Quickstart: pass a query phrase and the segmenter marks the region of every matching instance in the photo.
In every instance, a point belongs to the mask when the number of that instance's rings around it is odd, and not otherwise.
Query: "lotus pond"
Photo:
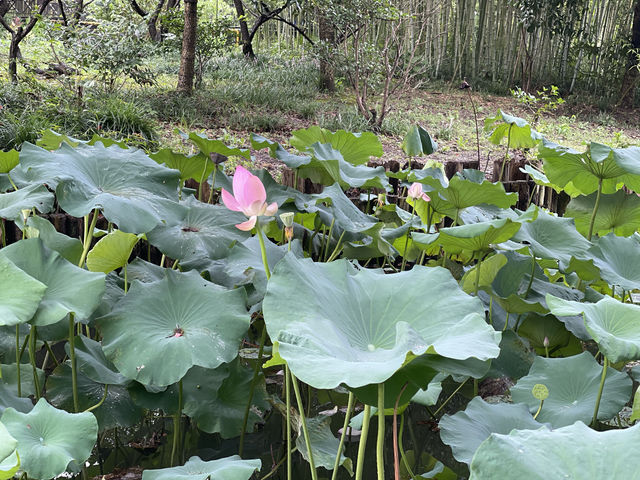
[[[640,479],[640,465],[632,451],[640,441],[640,393],[640,307],[634,304],[640,279],[640,147],[617,149],[591,142],[582,152],[557,145],[533,131],[525,120],[500,113],[485,124],[492,142],[505,144],[505,165],[514,150],[526,149],[529,198],[519,198],[477,170],[464,170],[447,179],[442,164],[417,159],[438,149],[426,130],[413,126],[402,143],[408,162],[397,173],[369,163],[384,154],[374,133],[331,132],[315,127],[294,132],[288,148],[256,134],[251,137],[252,150],[265,150],[301,178],[322,186],[320,193],[307,194],[276,182],[266,170],[250,170],[251,150],[234,148],[200,134],[182,134],[194,147],[191,155],[165,150],[149,153],[100,136],[85,142],[47,131],[36,145],[24,144],[20,151],[0,152],[0,216],[3,220],[0,265],[0,479],[137,478],[148,480],[351,479]],[[76,227],[77,236],[53,225],[61,216]],[[557,198],[555,212],[543,207],[545,195]]]

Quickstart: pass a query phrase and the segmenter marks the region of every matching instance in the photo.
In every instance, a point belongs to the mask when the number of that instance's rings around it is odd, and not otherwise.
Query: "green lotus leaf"
[[[32,409],[33,405],[32,401],[28,398],[18,397],[14,386],[0,382],[0,417],[6,408],[13,408],[20,412],[27,413]],[[25,370],[25,372],[29,372],[29,370]]]
[[[124,141],[117,141],[113,139],[94,134],[90,140],[82,140],[62,134],[60,134],[48,128],[36,142],[37,145],[48,150],[57,150],[63,142],[64,142],[73,147],[76,147],[80,145],[93,145],[99,142],[106,147],[113,145],[116,145],[123,149],[127,149],[129,148]]]
[[[75,352],[78,371],[82,373],[94,382],[104,384],[124,386],[131,382],[117,371],[114,365],[105,356],[100,343],[83,336],[79,336],[75,338]],[[69,356],[69,348],[68,343],[65,346],[65,351]]]
[[[209,138],[203,133],[190,132],[188,136],[184,135],[183,136],[189,139],[192,143],[196,145],[205,156],[209,157],[213,154],[218,154],[226,156],[237,156],[242,157],[248,160],[251,160],[250,150],[244,149],[229,147],[222,142],[224,141]]]
[[[21,461],[21,468],[32,478],[45,480],[56,476],[64,472],[70,462],[82,463],[88,459],[97,439],[98,427],[95,417],[90,413],[71,414],[54,408],[41,398],[30,412],[25,414],[9,408],[4,411],[1,420],[9,432],[18,442],[17,451]]]
[[[6,364],[16,362],[16,326],[0,326],[0,363]],[[18,326],[19,341],[18,339],[18,348],[19,350],[28,336],[30,329],[30,324],[23,323]],[[29,363],[27,348],[22,352],[21,363]],[[37,349],[41,346],[38,342],[37,344]]]
[[[171,215],[167,220],[166,224],[160,225],[147,234],[148,241],[153,245],[159,248],[168,257],[180,260],[187,259],[200,255],[213,259],[219,259],[225,257],[229,252],[231,245],[237,241],[244,241],[250,236],[250,232],[243,232],[234,226],[247,220],[242,213],[232,211],[223,206],[217,205],[210,205],[199,202],[191,196],[189,199],[171,207]]]
[[[189,179],[193,179],[199,182],[201,178],[208,178],[212,173],[216,165],[206,156],[200,152],[195,155],[188,155],[176,152],[166,148],[150,154],[148,156],[159,164],[163,164],[168,168],[180,171],[180,180],[183,182]]]
[[[346,261],[318,264],[287,255],[277,266],[270,280],[263,305],[265,322],[271,339],[279,344],[279,353],[299,379],[316,388],[334,388],[343,382],[352,388],[382,382],[389,378],[401,367],[409,353],[417,355],[427,353],[460,360],[475,358],[482,361],[497,357],[500,336],[485,323],[483,310],[480,301],[463,293],[448,271],[440,268],[415,267],[410,271],[386,276],[379,271],[362,270],[358,272]],[[404,305],[400,310],[391,309],[392,304]],[[430,315],[421,314],[428,310]]]
[[[601,196],[594,224],[593,233],[603,236],[612,231],[617,235],[628,236],[640,228],[640,198],[633,194],[627,194],[623,191],[619,191],[614,194]],[[591,195],[578,197],[571,200],[566,209],[565,216],[574,218],[577,230],[586,237],[588,233],[590,222],[596,199],[596,193]]]
[[[30,210],[35,208],[42,213],[48,213],[52,208],[54,199],[53,194],[48,191],[43,185],[34,184],[9,193],[0,193],[0,218],[12,220],[20,218],[22,210]]]
[[[464,251],[475,252],[485,252],[490,251],[493,245],[502,243],[510,239],[521,228],[521,223],[505,218],[492,221],[439,229],[438,243],[447,253],[457,254]]]
[[[557,316],[571,316],[583,314],[585,327],[592,339],[596,341],[601,352],[613,363],[636,360],[640,359],[640,307],[632,304],[624,304],[610,297],[605,297],[596,303],[583,303],[561,299],[547,294],[547,303],[552,313]]]
[[[316,468],[321,467],[329,470],[333,470],[340,443],[331,430],[331,416],[320,414],[318,416],[306,419],[313,458]],[[294,414],[293,424],[297,424],[298,435],[296,439],[296,445],[305,460],[309,460],[308,449],[303,437],[302,427],[299,414]],[[339,466],[344,466],[352,477],[353,475],[352,462],[350,458],[344,456],[344,446],[340,454],[340,461]]]
[[[290,153],[279,143],[268,139],[260,135],[252,133],[251,136],[251,145],[254,150],[260,150],[268,147],[270,156],[285,163],[290,168],[295,169],[302,165],[308,164],[311,160],[311,156],[301,156]]]
[[[632,407],[632,413],[630,419],[629,419],[631,422],[636,421],[640,419],[640,387],[638,387],[635,392]]]
[[[121,373],[127,377],[148,385],[164,386],[178,382],[192,366],[197,365],[207,368],[214,368],[235,358],[240,340],[249,326],[249,317],[246,312],[244,291],[238,290],[228,290],[203,280],[196,271],[181,273],[168,270],[165,278],[161,281],[145,284],[135,282],[127,295],[118,302],[111,313],[98,319],[97,324],[103,335],[103,349],[108,359],[112,361]]]
[[[518,328],[518,334],[523,337],[529,340],[531,347],[533,347],[539,355],[545,355],[547,350],[553,357],[575,355],[583,351],[581,342],[567,330],[565,324],[552,315],[548,315],[528,314],[521,322]],[[545,339],[547,343],[547,349],[544,347]]]
[[[500,346],[500,353],[499,357],[491,362],[491,368],[487,376],[492,378],[505,376],[514,379],[521,378],[527,374],[536,356],[531,349],[527,340],[519,336],[512,330],[506,330],[502,335]]]
[[[22,270],[7,258],[0,256],[0,277],[3,281],[3,286],[0,290],[0,325],[11,326],[27,322],[32,319],[45,295],[48,286],[39,281]]]
[[[494,480],[500,478],[520,478],[530,480],[548,480],[552,474],[553,478],[582,479],[639,479],[640,462],[635,455],[629,455],[629,445],[634,445],[640,441],[640,425],[625,429],[600,432],[594,431],[579,421],[572,425],[553,430],[544,427],[538,430],[516,430],[507,435],[493,434],[489,439],[482,443],[473,458],[470,469],[471,473],[470,480]]]
[[[492,144],[499,145],[505,139],[508,143],[509,148],[514,148],[518,149],[525,148],[534,148],[542,139],[542,135],[532,129],[529,123],[524,119],[510,115],[498,109],[496,116],[485,119],[484,124],[484,130],[491,133],[489,139]]]
[[[28,218],[26,225],[32,232],[37,231],[37,237],[40,238],[45,246],[50,249],[56,251],[64,258],[76,266],[80,259],[82,252],[82,242],[76,238],[73,238],[61,233],[57,232],[56,228],[47,220],[38,216],[32,216]]]
[[[411,398],[411,402],[421,405],[429,407],[437,404],[439,398],[443,390],[442,383],[449,375],[442,373],[438,373],[429,383],[427,389],[421,389]]]
[[[636,233],[627,238],[609,234],[598,239],[596,243],[589,251],[593,258],[594,265],[599,269],[601,278],[606,281],[609,285],[616,285],[625,290],[634,290],[640,288],[640,236]]]
[[[332,132],[317,126],[312,126],[306,129],[295,130],[289,142],[292,146],[301,152],[305,152],[316,143],[325,144],[329,144],[341,153],[344,160],[353,165],[363,165],[367,163],[372,156],[380,158],[383,154],[382,144],[376,135],[370,132],[354,133],[343,130]]]
[[[297,170],[300,178],[309,178],[312,182],[327,185],[331,185],[337,182],[345,190],[351,187],[364,189],[369,188],[378,188],[386,191],[389,187],[384,167],[380,166],[374,168],[363,165],[354,165],[345,160],[342,153],[328,144],[315,143],[304,151],[313,158],[308,164],[299,166]]]
[[[402,143],[402,149],[409,157],[413,157],[432,154],[438,149],[438,145],[431,137],[427,131],[418,125],[412,125],[406,133]]]
[[[74,313],[79,320],[87,319],[99,304],[105,289],[105,278],[103,274],[86,271],[77,267],[61,257],[58,253],[45,247],[40,239],[29,239],[20,241],[0,250],[0,257],[10,261],[29,275],[40,280],[47,288],[36,313],[31,321],[32,325],[41,326],[51,325],[58,322],[70,313]]]
[[[20,464],[16,449],[17,445],[17,440],[12,437],[4,425],[0,422],[0,480],[6,480],[14,477],[15,473],[18,471]]]
[[[202,461],[199,457],[193,456],[183,465],[185,466],[153,470],[147,470],[143,471],[142,480],[208,480],[212,479],[221,480],[248,480],[253,476],[254,472],[261,468],[261,460],[242,460],[240,456],[235,455],[233,456],[207,462]]]
[[[480,276],[477,287],[479,289],[489,289],[497,274],[508,261],[506,256],[503,254],[496,254],[483,260],[480,265]],[[462,287],[465,292],[470,294],[476,291],[476,277],[478,265],[475,265],[472,269],[468,270],[463,277],[461,283]]]
[[[142,418],[142,410],[134,404],[126,388],[120,385],[109,385],[106,397],[101,405],[91,412],[96,416],[100,432],[117,427],[127,427],[135,424]],[[72,371],[69,362],[65,362],[57,367],[47,379],[46,386],[48,399],[55,407],[69,411],[73,411]],[[80,412],[97,405],[101,401],[105,393],[105,384],[95,382],[79,371],[77,377],[78,399]]]
[[[195,421],[199,429],[208,433],[219,433],[224,439],[237,437],[241,434],[246,404],[250,392],[253,375],[252,371],[242,366],[241,362],[236,359],[228,364],[224,364],[213,370],[199,367],[192,367],[183,379],[184,403],[183,412]],[[264,419],[255,412],[268,410],[269,406],[264,381],[257,383],[252,401],[253,407],[249,413],[247,425],[247,432],[253,431],[255,424]]]
[[[0,173],[4,174],[8,173],[19,164],[19,152],[14,149],[7,151],[0,151]]]
[[[30,144],[24,143],[21,153],[21,163],[29,177],[56,188],[56,197],[61,207],[69,214],[79,217],[89,214],[94,208],[100,208],[107,219],[117,225],[121,230],[132,233],[146,233],[164,220],[166,205],[177,200],[179,172],[160,166],[140,150],[124,150],[116,146],[106,148],[100,144],[73,148],[65,144],[53,153]]]
[[[541,421],[550,423],[554,427],[568,426],[577,421],[589,422],[592,418],[598,394],[602,368],[588,351],[581,354],[565,358],[546,358],[538,356],[534,361],[528,375],[518,380],[517,384],[511,388],[511,394],[514,402],[526,404],[534,413],[541,402],[532,395],[532,388],[537,384],[543,384],[548,388],[549,394],[537,418]],[[629,400],[631,396],[632,380],[627,375],[609,367],[607,373],[597,419],[607,420],[616,415]]]
[[[577,231],[573,219],[557,217],[548,213],[544,210],[540,209],[537,217],[534,221],[522,224],[522,228],[514,235],[514,240],[520,242],[526,242],[530,250],[537,257],[548,259],[557,259],[562,269],[567,269],[572,257],[583,256],[592,244]]]
[[[115,230],[103,237],[96,243],[87,256],[87,268],[89,271],[107,273],[122,267],[127,264],[134,247],[139,240],[139,236],[119,230]]]
[[[507,434],[513,430],[535,430],[543,426],[533,418],[526,406],[521,404],[489,404],[479,397],[474,397],[464,410],[451,415],[445,414],[439,422],[440,436],[443,442],[451,447],[454,457],[460,462],[470,464],[474,454],[480,445],[493,433]]]
[[[28,363],[21,363],[20,367],[21,391],[21,395],[24,397],[31,395],[35,395],[36,390],[34,384],[33,371],[31,365]],[[15,395],[18,393],[17,385],[18,375],[18,369],[15,363],[2,365],[2,377],[0,380],[0,384],[6,385],[7,389]],[[36,369],[40,385],[43,385],[45,377],[44,372],[40,369]]]

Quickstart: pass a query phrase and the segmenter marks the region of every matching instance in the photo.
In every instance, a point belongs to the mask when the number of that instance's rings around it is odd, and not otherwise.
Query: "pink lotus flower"
[[[410,187],[407,192],[407,196],[413,199],[422,198],[424,201],[429,202],[431,198],[425,193],[423,193],[422,184],[418,182],[414,182]]]
[[[226,207],[233,211],[238,211],[243,213],[250,219],[245,222],[235,225],[239,229],[245,231],[250,231],[256,224],[258,216],[274,216],[279,208],[276,202],[269,204],[266,203],[266,191],[260,179],[241,166],[238,166],[233,177],[233,195],[222,188],[222,199]]]

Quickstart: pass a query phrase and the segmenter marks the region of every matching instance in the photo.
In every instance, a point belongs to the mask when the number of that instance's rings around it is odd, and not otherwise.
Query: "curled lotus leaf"
[[[195,456],[189,459],[184,466],[169,468],[152,470],[148,469],[143,472],[142,480],[207,480],[211,479],[222,480],[249,480],[253,475],[255,471],[261,468],[261,460],[242,460],[240,456],[232,456],[206,462]]]
[[[448,271],[442,268],[414,267],[411,271],[385,275],[378,270],[356,270],[347,260],[321,264],[287,255],[277,266],[270,280],[263,305],[265,322],[270,336],[279,346],[279,353],[299,379],[316,388],[334,388],[342,383],[354,388],[386,381],[404,364],[408,355],[435,354],[455,360],[477,359],[482,361],[498,357],[500,334],[486,324],[481,301],[463,292]]]

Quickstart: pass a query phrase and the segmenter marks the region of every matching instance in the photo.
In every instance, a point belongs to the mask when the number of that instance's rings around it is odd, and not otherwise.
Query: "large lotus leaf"
[[[184,181],[191,179],[198,181],[202,178],[208,178],[211,174],[216,166],[212,161],[201,152],[195,155],[188,155],[176,152],[166,148],[153,153],[149,153],[149,157],[158,163],[163,164],[168,168],[180,171],[180,180]]]
[[[479,397],[474,397],[464,410],[452,415],[445,414],[439,422],[440,434],[442,441],[451,447],[454,457],[460,462],[470,464],[474,454],[482,442],[486,440],[493,433],[507,434],[513,430],[535,430],[543,426],[533,418],[526,406],[521,404],[489,404]]]
[[[210,433],[220,433],[222,438],[234,438],[241,434],[245,410],[251,388],[253,376],[252,371],[242,366],[241,361],[235,360],[229,364],[223,364],[214,370],[197,367],[190,369],[183,380],[184,402],[183,412],[194,420],[200,430]],[[247,432],[253,431],[255,424],[263,420],[256,412],[268,410],[269,406],[263,381],[258,383],[253,396],[252,403],[253,407],[249,413],[247,425]]]
[[[0,218],[12,220],[19,218],[22,210],[30,210],[35,208],[42,213],[48,213],[52,209],[54,197],[43,185],[34,184],[9,193],[0,193]]]
[[[123,149],[128,149],[128,147],[124,141],[118,141],[111,138],[103,137],[94,133],[90,140],[83,140],[79,139],[55,132],[55,131],[48,128],[36,142],[37,145],[48,150],[53,150],[58,149],[63,142],[64,142],[73,147],[76,147],[80,145],[94,145],[99,142],[106,147],[113,145],[116,145]]]
[[[168,270],[166,278],[160,281],[146,284],[135,282],[127,295],[120,300],[111,313],[96,320],[103,335],[103,349],[106,355],[124,376],[145,384],[164,386],[178,382],[192,366],[197,365],[209,368],[214,368],[235,358],[240,340],[249,326],[249,318],[246,312],[244,291],[240,290],[228,290],[203,280],[196,271],[182,273]]]
[[[10,326],[28,322],[35,314],[44,296],[48,286],[26,273],[8,259],[4,257],[0,256],[0,277],[4,286],[0,289],[0,325]]]
[[[47,220],[38,216],[32,216],[28,218],[26,225],[30,237],[36,236],[41,239],[45,246],[52,250],[56,251],[64,258],[76,266],[80,259],[83,250],[82,243],[79,239],[70,237],[62,233],[57,232],[56,228]]]
[[[105,274],[90,272],[79,268],[65,260],[57,252],[47,249],[39,239],[29,239],[20,241],[0,250],[0,258],[4,258],[12,262],[18,267],[31,276],[38,279],[47,286],[46,292],[32,321],[32,325],[43,326],[54,324],[70,313],[74,313],[79,320],[87,319],[99,304],[105,289]]]
[[[154,470],[145,470],[142,475],[143,480],[208,480],[212,479],[219,480],[249,480],[253,475],[255,471],[261,468],[261,460],[242,460],[240,456],[235,455],[233,456],[207,462],[202,461],[199,457],[192,457],[181,467],[177,467]]]
[[[427,131],[418,125],[412,125],[406,133],[402,143],[402,149],[409,157],[413,157],[432,154],[437,150],[438,146],[436,142],[431,137]]]
[[[106,274],[110,272],[126,265],[135,245],[139,241],[139,236],[119,230],[115,230],[103,237],[96,243],[87,256],[87,270],[94,272],[101,272]]]
[[[401,367],[408,353],[420,355],[426,352],[460,360],[475,358],[485,361],[498,355],[499,335],[485,323],[483,308],[479,300],[464,294],[447,270],[439,268],[415,267],[410,271],[386,276],[379,271],[362,270],[358,272],[346,261],[318,264],[287,255],[277,266],[270,280],[263,305],[265,322],[271,339],[278,342],[280,355],[299,379],[317,388],[334,388],[341,383],[356,387],[386,381]],[[391,305],[403,305],[395,310]]]
[[[306,419],[313,458],[316,468],[321,467],[329,470],[333,470],[340,443],[331,430],[331,416],[320,414],[318,416]],[[296,439],[296,444],[303,457],[308,461],[309,457],[306,443],[304,439],[299,416],[294,414],[293,424],[298,424],[298,435]],[[340,454],[340,461],[339,466],[342,465],[348,470],[350,475],[353,475],[352,462],[350,458],[344,456],[344,446]]]
[[[532,390],[535,384],[544,384],[548,389],[549,393],[537,418],[543,422],[547,422],[556,428],[569,425],[579,420],[588,423],[592,418],[598,394],[602,368],[588,351],[581,354],[565,358],[552,358],[536,357],[528,375],[518,380],[517,384],[511,388],[511,394],[514,402],[526,404],[533,413],[538,409],[540,401],[533,396]],[[598,415],[600,420],[608,420],[618,413],[631,397],[632,380],[628,376],[610,367],[608,369]]]
[[[600,179],[602,183],[603,193],[613,193],[619,188],[619,184],[623,183],[634,189],[639,185],[640,177],[633,173],[633,168],[628,170],[630,165],[623,160],[619,161],[626,156],[615,155],[613,149],[604,145],[592,142],[586,152],[581,152],[549,142],[545,141],[539,149],[539,156],[543,159],[544,171],[549,181],[562,188],[573,197],[578,194],[587,195],[597,191]]]
[[[82,463],[88,459],[97,439],[98,427],[97,422],[93,414],[87,412],[75,414],[68,413],[52,407],[42,397],[28,414],[24,414],[10,408],[5,410],[1,419],[9,432],[18,442],[17,450],[21,461],[21,468],[31,477],[37,479],[49,479],[63,473],[70,462]]]
[[[625,429],[600,432],[594,431],[579,421],[572,425],[554,430],[550,430],[544,427],[538,430],[515,430],[508,435],[494,434],[479,447],[472,461],[470,469],[471,473],[470,480],[488,480],[520,478],[530,480],[546,480],[550,478],[579,479],[621,479],[636,480],[640,479],[640,460],[637,455],[629,455],[629,446],[640,442],[640,425]]]
[[[5,174],[10,172],[14,168],[18,165],[19,161],[19,153],[14,149],[7,151],[0,151],[0,173]]]
[[[511,238],[521,228],[521,223],[512,221],[506,218],[491,221],[440,229],[437,243],[442,246],[446,252],[456,254],[464,251],[477,252],[485,252],[491,249],[492,245],[503,243]]]
[[[237,156],[242,157],[248,160],[251,160],[250,150],[244,149],[229,147],[221,140],[213,139],[208,138],[205,133],[199,134],[200,133],[191,132],[186,137],[199,148],[202,153],[209,157],[213,154],[218,154],[226,156]]]
[[[593,263],[600,271],[601,278],[611,285],[616,285],[625,290],[632,290],[640,288],[640,236],[637,233],[627,238],[610,234],[600,238],[597,242],[589,251],[593,258]]]
[[[524,119],[510,115],[498,109],[496,116],[485,119],[484,126],[485,131],[490,133],[489,139],[493,144],[498,145],[504,140],[508,143],[509,148],[514,148],[518,149],[525,148],[533,148],[542,140],[542,136],[537,132],[531,128],[530,124]]]
[[[477,182],[456,174],[450,181],[448,186],[437,190],[437,193],[430,194],[431,201],[429,203],[431,207],[437,212],[455,219],[459,216],[461,210],[473,206],[483,204],[493,205],[502,208],[509,208],[517,202],[518,197],[516,193],[506,193],[502,183],[492,183],[488,181]]]
[[[109,385],[106,397],[101,405],[93,411],[98,423],[100,432],[117,427],[125,427],[132,426],[142,418],[142,410],[134,404],[126,388],[120,385]],[[59,366],[48,376],[46,384],[47,398],[55,407],[69,411],[73,411],[74,406],[72,384],[72,371],[68,361]],[[79,372],[77,376],[78,400],[80,412],[98,404],[102,399],[105,393],[105,385],[92,380],[85,375]]]
[[[250,236],[250,232],[243,232],[234,226],[247,220],[242,213],[232,211],[220,205],[210,205],[199,202],[191,196],[188,200],[172,206],[171,215],[167,220],[166,224],[160,225],[147,234],[148,241],[153,245],[159,248],[163,253],[171,258],[181,260],[200,255],[204,255],[212,259],[220,259],[227,255],[233,242],[246,240]]]
[[[612,231],[617,235],[628,236],[640,228],[640,199],[637,195],[624,193],[622,190],[610,195],[601,195],[600,201],[594,224],[593,233],[603,236]],[[574,217],[577,230],[585,236],[588,234],[590,222],[596,199],[596,193],[591,195],[574,198],[568,205],[565,213],[566,217]]]
[[[591,246],[590,242],[577,231],[573,219],[557,217],[548,213],[544,210],[540,209],[537,217],[534,221],[522,224],[521,228],[514,236],[515,241],[526,243],[533,254],[537,257],[548,259],[557,259],[563,269],[567,269],[572,257],[582,257]]]
[[[32,409],[33,405],[32,401],[28,398],[18,397],[16,392],[16,388],[11,386],[11,385],[0,382],[0,417],[6,408],[13,408],[20,412],[27,413]],[[25,370],[25,371],[30,373],[29,370]]]
[[[610,297],[605,297],[596,303],[583,303],[561,299],[547,294],[547,303],[552,313],[557,316],[571,316],[583,314],[585,327],[591,338],[596,341],[601,352],[613,363],[636,360],[640,359],[640,306],[629,304],[624,304]]]
[[[20,462],[16,452],[17,440],[12,437],[4,425],[0,422],[0,480],[12,479],[17,471],[18,471]]]
[[[84,336],[79,336],[75,338],[75,350],[77,369],[90,379],[97,383],[123,386],[131,382],[117,371],[115,367],[105,356],[100,343]],[[69,356],[69,348],[68,343],[65,346],[65,351]]]
[[[536,356],[531,349],[527,340],[519,336],[512,330],[507,330],[503,333],[500,345],[500,353],[499,357],[491,362],[491,368],[487,376],[492,378],[505,376],[514,379],[521,378],[527,374]]]
[[[306,151],[316,143],[329,144],[341,153],[345,161],[353,165],[362,165],[367,163],[372,156],[380,158],[383,154],[382,144],[376,135],[370,132],[354,133],[343,130],[339,130],[336,132],[331,132],[318,126],[312,126],[306,129],[297,130],[293,132],[289,143],[295,148],[302,152]]]
[[[52,187],[56,186],[56,197],[61,207],[71,215],[79,217],[89,214],[94,208],[100,208],[107,219],[126,232],[135,233],[144,233],[149,231],[165,219],[165,211],[168,201],[177,201],[178,191],[179,172],[160,166],[140,150],[124,150],[116,146],[106,148],[100,144],[75,148],[62,144],[61,148],[52,153],[25,142],[21,152],[21,163],[29,176]]]
[[[34,383],[33,371],[31,365],[27,363],[21,363],[20,367],[21,391],[21,395],[24,396],[35,395],[36,390]],[[0,378],[0,384],[6,385],[8,390],[17,396],[18,390],[17,386],[18,382],[18,369],[15,363],[2,365],[2,378]],[[40,385],[43,385],[45,380],[44,371],[40,369],[37,369],[37,374]]]

